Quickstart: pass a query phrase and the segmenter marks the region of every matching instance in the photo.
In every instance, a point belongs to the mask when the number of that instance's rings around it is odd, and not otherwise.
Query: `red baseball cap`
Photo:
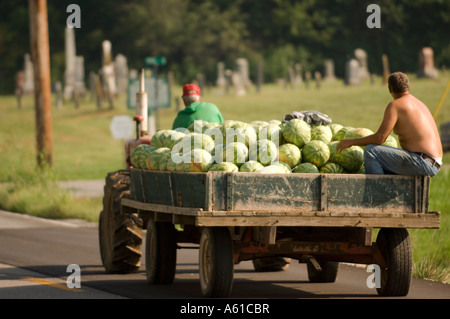
[[[185,84],[183,87],[183,96],[196,95],[200,95],[201,91],[199,86],[195,84]]]

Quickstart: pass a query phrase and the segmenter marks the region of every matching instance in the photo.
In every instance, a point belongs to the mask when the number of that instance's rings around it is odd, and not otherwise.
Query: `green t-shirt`
[[[200,120],[212,123],[221,123],[225,120],[222,115],[217,106],[211,103],[199,102],[192,102],[184,109],[178,112],[177,116],[174,121],[172,129],[181,127],[186,128],[190,125],[196,120]]]

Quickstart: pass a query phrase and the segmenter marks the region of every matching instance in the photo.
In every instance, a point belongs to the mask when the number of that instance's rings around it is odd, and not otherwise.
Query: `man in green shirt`
[[[196,120],[200,120],[212,123],[222,123],[224,119],[221,113],[215,104],[209,103],[201,102],[200,89],[198,85],[194,84],[187,84],[183,86],[183,94],[182,98],[186,108],[177,113],[177,116],[174,121],[172,129],[181,128],[179,127],[186,128],[190,125]]]

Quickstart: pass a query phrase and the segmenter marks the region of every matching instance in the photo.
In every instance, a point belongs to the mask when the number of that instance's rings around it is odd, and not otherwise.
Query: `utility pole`
[[[36,126],[37,148],[37,160],[39,167],[52,166],[52,149],[51,104],[50,67],[49,43],[47,5],[47,0],[29,0],[30,26],[30,40],[32,58],[34,66],[34,90],[35,106]]]

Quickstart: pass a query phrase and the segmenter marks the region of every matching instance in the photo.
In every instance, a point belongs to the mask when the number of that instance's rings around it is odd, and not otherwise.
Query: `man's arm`
[[[376,144],[380,145],[383,144],[393,129],[398,119],[398,111],[396,106],[394,102],[391,102],[387,107],[385,111],[383,120],[377,132],[371,135],[362,138],[350,139],[345,139],[340,141],[336,148],[337,151],[341,151],[344,149],[355,145],[360,146],[364,146],[370,144]]]

